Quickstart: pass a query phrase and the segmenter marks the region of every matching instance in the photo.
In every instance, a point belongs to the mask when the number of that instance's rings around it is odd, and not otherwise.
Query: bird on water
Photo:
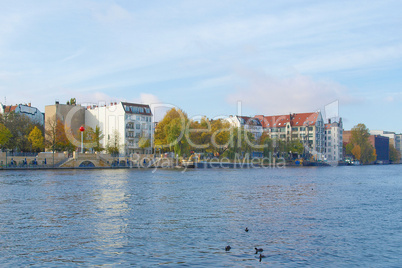
[[[225,251],[230,251],[231,247],[229,245],[225,247]]]
[[[261,248],[256,248],[255,246],[256,253],[254,254],[257,254],[259,252],[263,252],[263,249]]]
[[[260,254],[259,259],[260,263],[263,257],[264,259],[265,257],[265,255]]]
[[[246,226],[245,231],[246,232],[250,231],[249,230]]]

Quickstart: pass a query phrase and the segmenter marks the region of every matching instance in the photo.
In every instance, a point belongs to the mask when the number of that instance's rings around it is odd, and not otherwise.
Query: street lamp
[[[83,150],[83,133],[85,130],[85,129],[82,125],[79,129],[79,130],[81,133],[81,153],[85,152]]]

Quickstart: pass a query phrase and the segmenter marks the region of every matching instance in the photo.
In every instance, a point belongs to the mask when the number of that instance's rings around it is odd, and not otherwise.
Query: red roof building
[[[318,160],[322,160],[325,149],[324,123],[320,112],[313,112],[311,113],[299,113],[284,115],[267,116],[261,115],[256,115],[255,118],[259,119],[263,127],[263,131],[269,135],[273,139],[279,139],[288,141],[297,139],[301,141],[310,149],[312,153]]]

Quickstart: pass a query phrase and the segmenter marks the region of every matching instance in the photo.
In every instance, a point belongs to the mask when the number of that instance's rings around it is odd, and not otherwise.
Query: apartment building
[[[338,122],[331,122],[331,118],[326,125],[325,123],[325,160],[329,161],[336,162],[343,160],[343,125],[341,117]]]
[[[85,108],[80,105],[61,104],[56,100],[54,105],[49,105],[45,106],[45,138],[49,139],[48,135],[48,131],[52,129],[52,126],[57,123],[60,122],[64,125],[64,129],[70,134],[69,138],[73,138],[78,145],[80,142],[78,135],[79,128],[85,124]]]
[[[268,134],[273,139],[279,139],[289,141],[296,139],[300,140],[310,151],[317,160],[324,160],[325,144],[324,122],[320,112],[313,112],[311,113],[297,113],[286,115],[267,116],[261,115],[254,116],[261,122],[264,132]]]
[[[254,138],[257,140],[260,138],[263,132],[263,129],[260,121],[256,118],[244,116],[229,116],[228,120],[231,125],[235,127],[242,127],[247,131],[248,131],[253,134]]]
[[[25,104],[20,104],[7,106],[0,103],[0,112],[1,114],[13,112],[27,116],[31,121],[39,124],[43,126],[44,124],[44,115],[38,108],[34,107],[31,106],[31,103]]]
[[[85,124],[95,129],[98,125],[104,136],[102,140],[103,147],[106,147],[109,142],[114,139],[117,134],[120,145],[120,152],[125,155],[130,155],[135,153],[146,154],[151,154],[153,146],[153,132],[152,113],[149,105],[124,102],[114,102],[109,105],[93,106],[88,106],[85,115]],[[149,140],[148,144],[143,142]],[[146,147],[142,146],[145,144],[149,145]]]

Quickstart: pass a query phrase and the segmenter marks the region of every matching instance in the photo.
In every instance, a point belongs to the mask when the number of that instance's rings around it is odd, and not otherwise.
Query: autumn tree
[[[182,118],[177,117],[169,122],[165,127],[166,136],[166,140],[169,145],[169,148],[174,151],[175,155],[183,156],[184,155],[188,155],[190,151],[190,146],[187,140],[184,135],[186,130],[187,132],[186,125],[182,123]]]
[[[185,137],[190,146],[192,150],[203,151],[205,152],[210,148],[211,144],[211,125],[208,119],[209,118],[203,117],[200,121],[192,120],[190,120],[187,124],[187,130],[185,133]]]
[[[5,148],[7,144],[12,137],[12,133],[11,132],[4,124],[0,123],[0,144],[1,148]]]
[[[353,154],[354,158],[360,161],[361,159],[361,147],[359,145],[355,145],[352,150],[351,153]]]
[[[391,143],[389,146],[389,158],[392,163],[399,163],[399,162],[401,158],[401,153],[397,150],[396,149]]]
[[[25,115],[18,113],[13,112],[0,115],[0,123],[4,124],[5,127],[9,129],[12,135],[7,143],[6,147],[13,150],[27,152],[31,151],[31,144],[28,139],[29,134],[35,126],[41,130],[42,126],[35,122]]]
[[[32,146],[32,150],[36,152],[39,152],[43,150],[44,148],[44,138],[41,130],[35,126],[29,134],[28,137],[28,139]]]
[[[187,114],[179,109],[173,108],[168,111],[164,117],[158,124],[155,130],[155,147],[165,150],[165,149],[174,150],[176,154],[182,155],[185,152],[189,152],[189,147],[188,143],[184,137],[188,120]]]
[[[374,149],[374,147],[370,144],[369,139],[370,135],[369,133],[369,129],[363,124],[359,124],[352,128],[351,133],[351,143],[352,143],[354,147],[359,146],[360,148],[360,161],[365,164],[375,161],[376,157]],[[357,148],[355,152],[358,150]],[[353,154],[353,149],[352,152]]]
[[[143,153],[145,153],[145,149],[150,147],[151,145],[149,138],[148,139],[145,135],[141,135],[140,139],[139,137],[138,145],[143,151]]]
[[[215,153],[221,155],[228,149],[231,138],[232,132],[233,134],[233,129],[228,121],[223,119],[217,119],[211,121],[211,150]]]
[[[58,151],[66,151],[70,152],[74,151],[76,147],[74,146],[68,138],[68,136],[73,137],[70,129],[66,127],[61,120],[55,118],[51,118],[47,120],[47,127],[45,131],[46,135],[45,136],[45,146],[53,152]]]

